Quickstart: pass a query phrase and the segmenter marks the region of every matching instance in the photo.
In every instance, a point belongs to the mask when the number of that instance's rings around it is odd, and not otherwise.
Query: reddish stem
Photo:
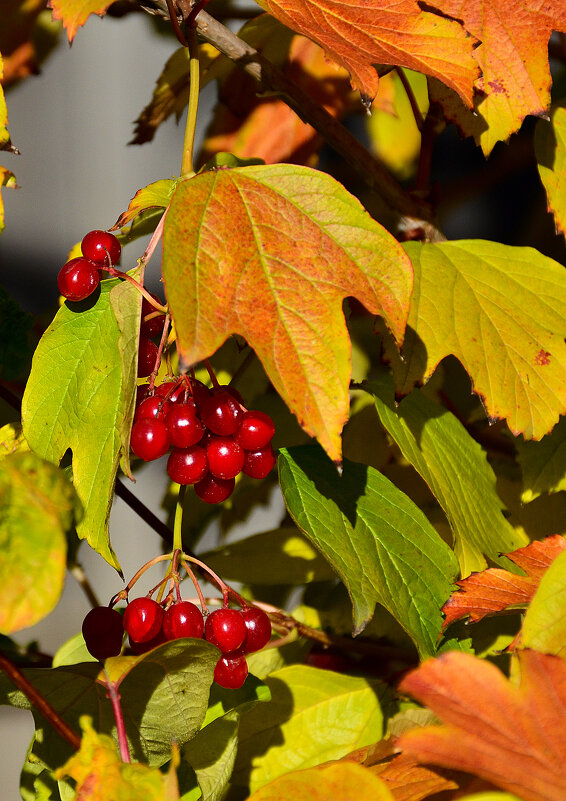
[[[121,758],[124,763],[130,763],[131,759],[123,714],[120,702],[120,696],[116,684],[110,680],[106,669],[103,669],[107,679],[106,686],[109,700],[110,699],[117,729],[117,736]]]

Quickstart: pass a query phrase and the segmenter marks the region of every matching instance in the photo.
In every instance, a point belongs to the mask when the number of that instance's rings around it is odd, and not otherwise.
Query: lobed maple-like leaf
[[[467,616],[473,624],[486,616],[515,607],[525,608],[533,599],[544,573],[560,553],[566,550],[566,539],[559,535],[554,535],[541,542],[536,541],[505,555],[519,567],[525,570],[526,576],[517,575],[498,568],[490,568],[455,582],[459,587],[444,605],[442,610],[446,617],[442,627],[445,628],[453,622]]]
[[[403,350],[404,361],[393,348],[387,349],[393,364],[397,392],[407,394],[417,382],[427,380],[441,360],[450,353],[456,356],[470,375],[476,392],[484,398],[488,414],[493,417],[506,419],[514,434],[523,433],[527,439],[539,439],[551,430],[566,409],[566,319],[563,314],[566,303],[566,273],[561,265],[531,248],[521,248],[480,240],[463,240],[431,244],[407,243],[404,248],[411,258],[415,275],[415,281]]]
[[[253,346],[274,386],[308,433],[317,437],[333,460],[341,459],[340,433],[348,415],[351,347],[342,310],[343,298],[354,295],[373,313],[383,315],[394,336],[399,339],[403,333],[412,283],[410,267],[400,246],[341,185],[328,176],[305,167],[270,165],[208,171],[180,183],[174,194],[165,221],[163,244],[163,276],[183,364],[188,367],[215,352],[230,334],[240,334]]]
[[[51,0],[51,6],[53,13],[53,18],[57,20],[61,20],[65,29],[66,29],[69,42],[73,40],[79,27],[83,26],[91,14],[104,15],[111,4],[111,0]]]
[[[535,153],[537,158],[539,174],[546,191],[549,211],[553,213],[557,229],[566,235],[566,107],[562,105],[554,109],[550,120],[540,120],[537,124],[535,135]]]
[[[518,651],[519,685],[515,686],[491,663],[463,653],[451,652],[424,663],[401,682],[400,689],[431,709],[445,725],[415,729],[402,736],[397,743],[403,752],[423,763],[461,770],[478,776],[505,790],[515,793],[524,801],[563,801],[566,796],[566,719],[564,715],[566,704],[566,660],[531,650]]]
[[[366,0],[362,3],[357,0],[337,3],[332,0],[262,0],[260,5],[291,29],[312,39],[324,49],[328,56],[346,69],[350,74],[353,88],[360,90],[366,99],[372,99],[377,92],[378,78],[374,65],[383,64],[406,67],[437,77],[456,91],[467,105],[472,106],[472,87],[477,74],[477,67],[472,57],[472,40],[458,23],[421,9],[415,0]]]

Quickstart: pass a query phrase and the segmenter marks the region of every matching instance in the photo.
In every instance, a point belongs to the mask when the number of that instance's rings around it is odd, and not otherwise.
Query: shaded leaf
[[[203,801],[219,801],[224,795],[234,766],[238,741],[238,727],[239,717],[237,712],[233,711],[215,720],[204,728],[183,747],[183,758],[187,760],[195,772],[202,795]]]
[[[7,634],[31,626],[47,615],[56,606],[62,591],[66,568],[67,547],[65,533],[71,527],[74,517],[80,517],[80,507],[72,485],[61,470],[32,453],[24,451],[11,454],[0,460],[0,580],[4,589],[0,608],[0,632]]]
[[[124,227],[145,212],[152,212],[157,221],[169,204],[171,200],[173,193],[178,183],[177,179],[161,179],[137,191],[130,202],[126,211],[122,213],[115,224],[110,230],[116,230]]]
[[[519,438],[516,444],[518,459],[522,469],[524,489],[522,495],[522,501],[527,504],[544,493],[555,493],[566,489],[566,418],[562,416],[554,429],[539,442],[525,442]]]
[[[213,353],[232,333],[241,334],[255,350],[275,387],[308,433],[318,438],[333,460],[340,460],[340,433],[349,413],[348,385],[351,371],[350,344],[342,310],[343,297],[355,294],[371,312],[383,315],[396,338],[402,335],[411,286],[410,269],[395,240],[364,211],[358,201],[328,176],[303,167],[270,165],[202,173],[178,185],[166,218],[163,245],[163,275],[183,364],[188,366]]]
[[[560,106],[554,109],[551,116],[551,120],[540,120],[537,124],[535,135],[535,153],[537,158],[539,174],[546,191],[549,211],[553,213],[557,229],[566,234],[566,107]]]
[[[38,63],[39,59],[35,34],[35,30],[37,18],[45,9],[45,0],[2,0],[2,25],[0,29],[0,77],[4,86],[38,72]],[[3,59],[5,74],[1,75],[1,63]],[[2,103],[0,98],[0,108]]]
[[[525,616],[522,628],[521,644],[528,648],[532,648],[545,653],[555,654],[562,657],[566,656],[566,553],[559,553],[543,575]]]
[[[303,446],[281,451],[279,464],[281,485],[286,504],[294,520],[330,563],[346,586],[353,604],[354,632],[359,633],[373,616],[376,602],[382,604],[409,634],[424,657],[435,653],[442,622],[439,608],[450,593],[457,565],[453,554],[415,504],[375,469],[345,461],[342,476],[316,446]]]
[[[336,801],[350,801],[354,798],[358,801],[394,801],[394,797],[383,783],[367,769],[353,763],[340,763],[333,765],[288,773],[253,793],[248,801],[285,801],[290,798],[300,801],[325,801],[329,799]]]
[[[496,478],[485,453],[454,415],[425,396],[422,392],[414,391],[395,408],[393,384],[388,374],[365,385],[374,395],[378,413],[382,423],[408,460],[428,484],[448,518],[455,540],[455,552],[464,576],[487,565],[484,554],[497,563],[509,564],[500,558],[502,551],[513,550],[528,540],[515,531],[503,515],[503,505],[496,491]]]
[[[459,588],[444,605],[442,610],[446,617],[443,628],[467,615],[473,624],[487,615],[517,607],[526,607],[531,602],[543,576],[554,561],[566,548],[566,541],[563,536],[555,535],[541,542],[536,541],[513,552],[505,554],[509,559],[525,571],[526,576],[516,575],[506,570],[491,568],[475,574],[456,582]]]
[[[66,31],[69,42],[72,42],[79,27],[83,25],[91,14],[97,14],[102,17],[111,4],[108,0],[51,0],[50,4],[53,11],[53,15],[54,19],[61,20]]]
[[[380,739],[383,734],[384,719],[392,700],[385,685],[379,683],[301,665],[294,665],[270,674],[265,681],[271,692],[271,702],[257,706],[241,717],[237,760],[231,782],[237,785],[250,786],[251,793],[284,773],[314,766],[328,760],[338,759],[352,750]]]
[[[383,64],[406,67],[437,77],[455,90],[468,105],[472,105],[472,86],[478,71],[472,57],[472,40],[457,23],[421,9],[414,0],[404,0],[400,2],[369,0],[361,6],[353,0],[336,5],[329,0],[262,0],[260,5],[289,28],[312,39],[322,47],[326,54],[350,73],[352,86],[368,98],[373,98],[377,91],[378,79],[374,64]]]
[[[113,566],[119,567],[109,542],[108,521],[130,395],[133,390],[122,378],[122,362],[119,344],[121,333],[111,308],[111,291],[120,281],[101,281],[99,298],[93,304],[89,299],[83,304],[63,304],[43,336],[36,350],[22,405],[22,417],[24,434],[32,450],[50,461],[58,463],[70,447],[72,454],[73,481],[86,514],[77,529],[78,536],[84,539]],[[139,292],[129,284],[119,288],[123,304],[139,305]],[[133,354],[131,337],[128,345],[122,345],[122,354],[127,346]],[[129,325],[134,318],[129,314]]]
[[[566,757],[564,710],[566,703],[566,662],[557,657],[526,650],[517,653],[520,674],[519,686],[514,686],[492,663],[464,654],[452,652],[426,662],[402,681],[400,689],[430,707],[445,725],[414,730],[402,736],[397,746],[422,762],[465,771],[477,775],[503,789],[517,794],[525,801],[561,801],[566,795],[566,775],[563,767]]]
[[[237,690],[225,689],[214,683],[211,688],[208,707],[202,725],[203,729],[209,726],[212,722],[233,712],[239,715],[252,708],[259,702],[265,702],[271,699],[270,689],[253,675],[247,678],[243,686]]]
[[[428,379],[439,362],[450,353],[456,356],[470,375],[475,391],[483,397],[489,416],[505,418],[514,434],[524,433],[526,438],[539,439],[551,430],[566,409],[566,326],[563,311],[566,301],[566,274],[562,266],[531,248],[519,248],[481,240],[464,240],[434,244],[408,243],[405,247],[415,269],[415,282],[403,351],[404,361],[390,348],[397,391],[406,395],[416,382]]]
[[[34,320],[29,313],[25,312],[15,300],[0,285],[0,375],[3,380],[13,380],[25,375],[29,368],[32,352],[28,341],[28,337]]]

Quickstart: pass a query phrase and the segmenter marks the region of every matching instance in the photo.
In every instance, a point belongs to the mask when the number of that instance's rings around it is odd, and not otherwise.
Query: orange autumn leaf
[[[559,535],[554,535],[541,542],[537,541],[505,555],[519,567],[525,571],[526,576],[520,576],[498,568],[491,568],[473,574],[466,578],[456,582],[460,589],[454,592],[444,605],[442,610],[446,617],[442,627],[445,628],[453,622],[467,616],[473,624],[488,615],[503,611],[513,607],[526,607],[532,599],[538,587],[543,574],[554,560],[566,547],[566,539]]]
[[[563,801],[566,796],[566,719],[564,715],[566,704],[566,662],[558,657],[530,650],[518,651],[519,683],[516,687],[491,663],[463,653],[451,652],[424,663],[401,682],[400,689],[431,709],[445,725],[415,729],[402,736],[397,744],[403,752],[423,763],[464,771],[489,781],[501,789],[517,794],[525,801]]]
[[[421,9],[415,0],[367,0],[362,4],[354,0],[337,4],[330,0],[261,0],[260,5],[291,29],[312,39],[322,47],[326,54],[350,73],[352,86],[360,90],[365,99],[372,99],[377,92],[378,76],[374,65],[381,64],[407,67],[438,78],[456,91],[468,106],[472,105],[473,83],[478,73],[472,54],[473,39],[465,33],[459,23]]]
[[[51,0],[51,7],[53,11],[53,17],[62,21],[64,28],[66,29],[69,42],[72,42],[77,31],[86,21],[91,14],[104,15],[111,4],[111,0]]]
[[[440,792],[458,788],[458,783],[431,768],[419,765],[415,759],[405,754],[399,754],[386,764],[370,768],[372,772],[377,774],[391,792],[396,801],[419,801]]]

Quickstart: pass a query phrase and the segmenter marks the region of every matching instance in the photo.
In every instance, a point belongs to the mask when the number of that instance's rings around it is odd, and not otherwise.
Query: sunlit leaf
[[[449,354],[455,355],[470,375],[475,391],[484,398],[489,416],[506,418],[513,433],[523,433],[526,438],[539,439],[551,430],[566,409],[566,319],[563,312],[566,302],[566,273],[561,265],[531,248],[521,248],[480,240],[464,240],[433,244],[408,243],[405,247],[415,269],[415,282],[403,351],[405,361],[401,362],[392,347],[388,351],[393,361],[397,392],[407,394],[416,382],[428,379],[439,362]]]
[[[519,686],[514,685],[491,663],[465,654],[451,652],[423,664],[402,681],[400,688],[431,709],[446,725],[413,730],[401,737],[398,746],[421,762],[457,769],[479,776],[500,788],[515,793],[525,801],[562,801],[566,793],[566,775],[564,771],[566,756],[564,708],[566,704],[566,662],[558,657],[526,649],[517,654],[520,670]]]
[[[97,14],[102,17],[111,4],[108,0],[51,0],[50,4],[53,11],[53,17],[62,21],[64,28],[66,29],[69,42],[72,42],[79,27],[83,25],[91,14]]]
[[[174,191],[178,183],[176,179],[161,179],[137,191],[130,202],[126,211],[122,213],[111,230],[116,230],[125,226],[144,212],[151,211],[160,216],[169,204]]]
[[[256,791],[250,796],[249,801],[286,801],[291,798],[297,801],[326,801],[330,798],[334,801],[350,801],[354,798],[358,801],[394,801],[394,797],[382,781],[366,769],[353,763],[338,763],[333,765],[288,773]]]
[[[532,648],[545,653],[555,654],[563,657],[566,656],[566,553],[560,553],[548,568],[542,577],[539,585],[527,611],[523,623],[521,644],[528,648]]]
[[[39,15],[45,12],[46,0],[2,0],[2,24],[0,28],[0,74],[2,69],[1,64],[2,58],[4,63],[4,74],[1,81],[5,87],[13,82],[37,73],[39,60],[36,23]],[[42,49],[46,42],[42,41]]]
[[[74,517],[80,518],[80,508],[72,485],[61,470],[30,452],[22,451],[5,456],[0,462],[0,581],[4,590],[0,607],[0,632],[7,634],[35,624],[53,610],[62,592],[66,568],[67,547],[65,533],[71,527]]]
[[[19,451],[28,451],[29,447],[23,435],[22,428],[20,423],[8,423],[0,428],[0,459],[12,453]]]
[[[345,460],[342,476],[318,447],[304,446],[282,451],[279,464],[281,485],[287,506],[294,520],[330,563],[347,588],[353,604],[354,631],[360,632],[373,616],[376,602],[382,604],[411,636],[423,657],[435,653],[442,623],[440,608],[450,593],[457,566],[453,553],[442,540],[418,507],[377,470]]]
[[[256,352],[275,387],[307,432],[318,438],[333,460],[341,459],[340,432],[347,418],[349,405],[350,345],[342,310],[343,297],[354,294],[372,312],[383,315],[394,336],[401,338],[411,287],[411,272],[397,242],[362,209],[358,201],[328,176],[303,167],[270,165],[202,173],[178,185],[166,218],[163,245],[163,274],[170,308],[175,324],[182,361],[187,367],[214,353],[232,332],[243,335]]]

